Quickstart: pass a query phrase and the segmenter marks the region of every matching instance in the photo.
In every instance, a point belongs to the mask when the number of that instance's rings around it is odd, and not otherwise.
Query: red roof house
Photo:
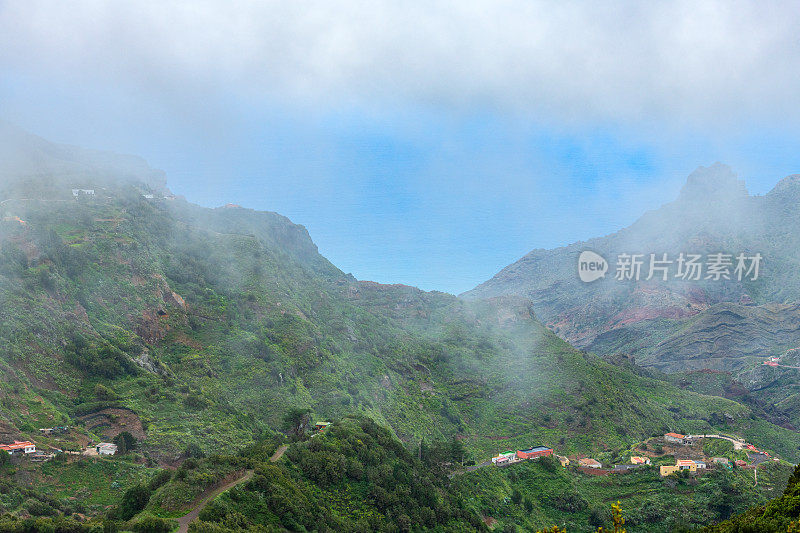
[[[31,441],[15,441],[11,444],[0,444],[0,449],[12,455],[24,453],[25,454],[29,454],[37,452],[35,446]]]

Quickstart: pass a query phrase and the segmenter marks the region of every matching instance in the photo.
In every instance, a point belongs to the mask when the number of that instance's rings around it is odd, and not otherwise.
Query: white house
[[[11,455],[27,454],[31,454],[36,452],[36,447],[32,442],[28,441],[15,441],[11,444],[0,444],[0,450],[4,450]]]
[[[117,453],[118,448],[116,444],[110,443],[100,443],[96,445],[96,450],[99,455],[113,455]]]
[[[74,197],[77,197],[81,195],[81,194],[85,195],[89,195],[91,196],[95,195],[95,191],[92,189],[72,189],[72,193]]]
[[[664,435],[664,441],[671,443],[684,445],[691,444],[691,437],[686,435],[671,432]]]

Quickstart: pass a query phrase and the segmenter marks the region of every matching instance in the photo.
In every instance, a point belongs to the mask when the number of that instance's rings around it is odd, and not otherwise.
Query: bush
[[[147,533],[169,533],[175,526],[174,521],[160,518],[148,515],[137,520],[131,527],[132,530],[136,532]]]
[[[31,499],[25,502],[25,507],[31,515],[36,516],[52,516],[56,514],[56,510],[46,503],[38,500]]]
[[[97,383],[94,388],[94,394],[97,399],[103,401],[108,401],[117,399],[117,397],[113,390],[103,384]]]
[[[149,501],[151,493],[148,487],[141,484],[137,484],[129,489],[125,492],[119,505],[114,514],[123,520],[129,520],[134,516],[144,509]]]
[[[205,454],[198,444],[193,442],[186,447],[185,454],[187,458],[201,459],[205,457]]]
[[[162,469],[152,478],[148,484],[148,489],[153,492],[170,481],[172,478],[172,472],[166,469]]]

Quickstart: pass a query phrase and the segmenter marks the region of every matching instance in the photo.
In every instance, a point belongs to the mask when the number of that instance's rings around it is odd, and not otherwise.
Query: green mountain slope
[[[285,414],[292,408],[309,408],[319,417],[368,416],[387,428],[407,446],[459,437],[471,458],[481,461],[499,449],[546,443],[562,454],[615,449],[664,431],[699,432],[713,428],[742,434],[755,444],[794,460],[799,457],[795,434],[765,422],[750,408],[734,401],[692,393],[661,380],[646,377],[577,350],[546,329],[533,314],[529,299],[511,296],[468,301],[447,294],[360,281],[342,273],[321,256],[305,230],[282,216],[234,207],[205,209],[173,196],[157,178],[159,173],[123,157],[74,150],[26,138],[15,141],[33,168],[3,166],[0,206],[0,424],[4,439],[33,438],[40,447],[79,448],[89,440],[107,440],[126,430],[140,441],[136,452],[149,464],[179,464],[191,444],[210,454],[231,451],[283,429]],[[72,426],[65,435],[42,437],[39,427]]]
[[[800,467],[797,467],[790,478],[783,494],[779,497],[759,507],[754,507],[743,513],[738,515],[731,519],[701,530],[707,533],[745,533],[750,532],[767,533],[790,532],[797,531],[800,526]]]

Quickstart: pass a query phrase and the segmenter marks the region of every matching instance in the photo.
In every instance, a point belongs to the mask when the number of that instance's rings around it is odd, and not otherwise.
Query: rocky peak
[[[794,174],[786,177],[776,184],[776,186],[769,192],[767,196],[772,197],[800,197],[800,174]]]
[[[748,194],[744,181],[739,179],[729,166],[718,162],[708,167],[699,167],[690,175],[680,193],[678,200],[682,202],[691,202],[728,201],[746,198]]]

